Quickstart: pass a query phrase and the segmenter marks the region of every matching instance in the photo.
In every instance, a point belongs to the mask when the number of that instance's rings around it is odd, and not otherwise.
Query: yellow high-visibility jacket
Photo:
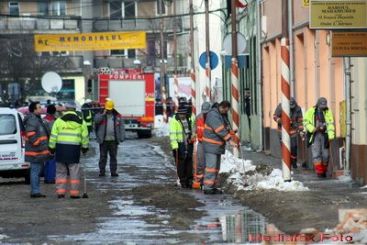
[[[185,135],[184,129],[182,124],[179,120],[177,115],[175,115],[170,121],[169,127],[170,135],[170,142],[172,150],[174,150],[178,149],[179,145],[179,143],[184,143]],[[191,131],[192,131],[194,127],[195,117],[192,115],[188,120],[190,121],[188,122],[191,126]]]
[[[303,123],[305,128],[308,133],[312,135],[309,139],[309,143],[311,143],[313,139],[313,132],[315,130],[316,124],[316,120],[315,116],[316,112],[316,107],[312,107],[306,112]],[[335,138],[335,131],[334,120],[333,115],[330,109],[326,109],[328,110],[323,111],[324,116],[326,125],[326,132],[328,136],[328,139],[331,140]]]
[[[78,116],[76,112],[72,111],[68,111],[61,117],[56,120],[53,125],[49,142],[49,148],[55,149],[56,159],[57,162],[68,163],[79,163],[81,147],[84,148],[88,148],[89,140],[87,127],[85,121],[83,121],[81,117]]]

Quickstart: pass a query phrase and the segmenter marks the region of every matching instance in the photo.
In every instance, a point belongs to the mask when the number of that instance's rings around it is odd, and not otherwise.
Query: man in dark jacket
[[[290,100],[290,111],[291,127],[290,131],[291,149],[291,160],[292,166],[293,168],[297,168],[297,150],[298,148],[297,139],[299,133],[302,137],[303,135],[303,117],[302,110],[293,97]],[[281,120],[282,109],[281,104],[278,104],[273,116],[274,121],[277,122],[280,141],[281,143],[281,131],[282,127]]]
[[[96,139],[100,146],[100,154],[99,167],[100,171],[99,176],[104,178],[105,174],[105,169],[107,161],[107,155],[109,152],[110,158],[110,172],[112,177],[116,177],[119,176],[117,172],[117,154],[118,144],[124,141],[125,137],[125,133],[123,120],[121,116],[114,108],[114,103],[111,99],[105,102],[105,110],[101,113],[95,116],[96,135]]]
[[[54,157],[53,158],[47,161],[46,162],[44,168],[44,183],[49,184],[53,184],[55,183],[56,173],[56,161]],[[56,119],[56,108],[54,104],[48,104],[47,106],[47,110],[46,115],[43,119],[48,129],[48,133],[50,136],[52,128],[52,127]]]
[[[205,122],[205,126],[203,139],[203,143],[205,155],[204,185],[204,194],[220,194],[221,190],[217,189],[217,177],[219,172],[221,160],[221,155],[225,153],[225,146],[227,142],[233,147],[237,147],[237,144],[235,142],[228,129],[228,124],[226,118],[228,112],[231,106],[230,102],[226,101],[222,101],[219,105],[212,108],[208,113]]]
[[[50,153],[48,149],[48,144],[49,136],[47,127],[44,123],[40,116],[42,112],[41,106],[39,102],[32,102],[29,106],[29,110],[30,114],[25,117],[24,122],[26,135],[25,152],[25,160],[31,164],[30,176],[31,188],[31,198],[47,197],[40,193],[40,180],[39,175],[45,161],[47,161],[50,157]]]

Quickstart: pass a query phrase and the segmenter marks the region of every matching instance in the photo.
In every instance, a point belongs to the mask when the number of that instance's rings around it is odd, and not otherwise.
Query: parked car
[[[0,177],[6,178],[23,177],[25,178],[25,182],[29,184],[30,178],[29,173],[30,163],[25,162],[25,154],[24,127],[22,122],[21,115],[15,109],[5,108],[0,108],[0,173]]]

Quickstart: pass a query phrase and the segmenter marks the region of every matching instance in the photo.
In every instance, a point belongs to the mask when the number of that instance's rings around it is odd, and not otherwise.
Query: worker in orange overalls
[[[205,168],[205,164],[204,151],[202,142],[204,133],[205,123],[207,113],[209,112],[211,108],[211,104],[208,102],[204,102],[201,107],[201,112],[196,118],[194,126],[194,134],[196,137],[197,141],[196,158],[194,161],[194,170],[193,183],[192,188],[195,189],[200,189],[202,185],[204,169]]]

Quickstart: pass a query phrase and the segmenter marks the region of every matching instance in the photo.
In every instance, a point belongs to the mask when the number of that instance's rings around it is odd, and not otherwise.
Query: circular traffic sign
[[[219,60],[218,56],[213,52],[211,51],[209,51],[210,67],[210,69],[214,69],[218,66]],[[207,56],[206,52],[204,52],[200,55],[199,60],[199,62],[202,68],[206,70]]]

